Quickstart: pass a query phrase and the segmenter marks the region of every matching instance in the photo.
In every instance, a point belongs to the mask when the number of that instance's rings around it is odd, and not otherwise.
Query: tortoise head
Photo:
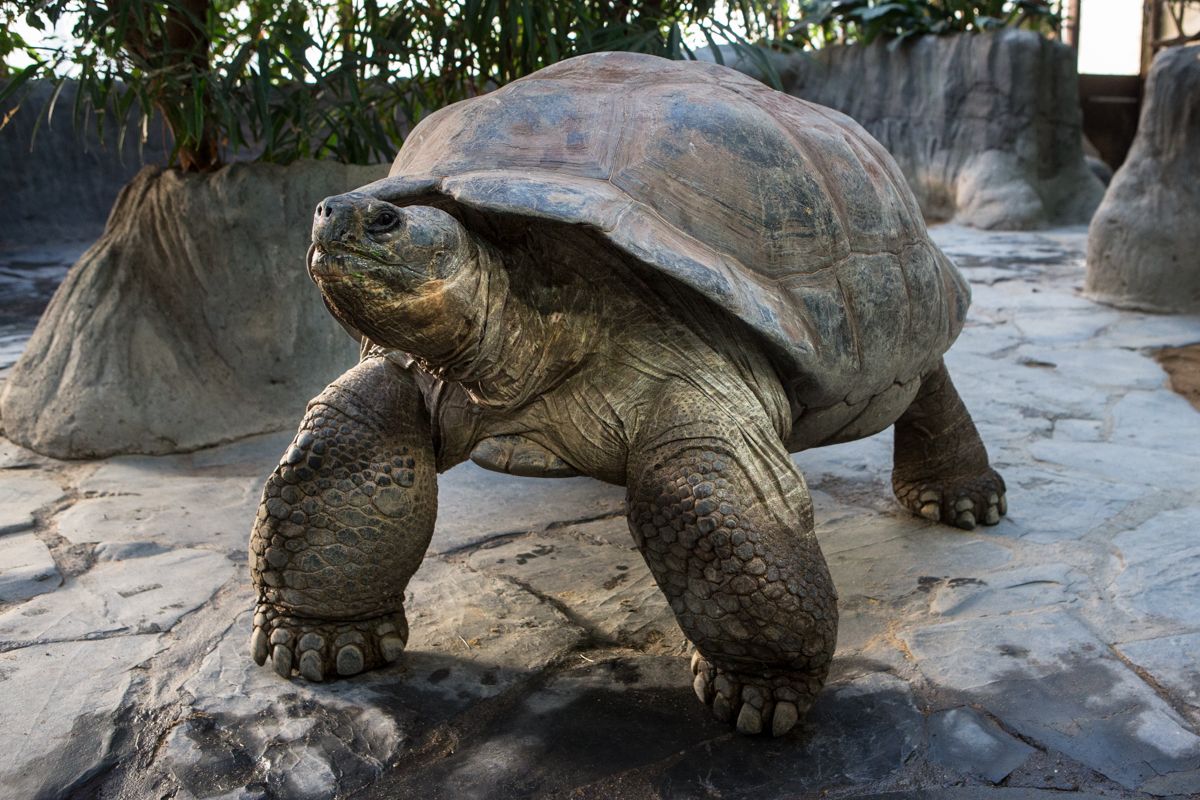
[[[431,359],[471,334],[461,323],[474,316],[455,306],[471,304],[473,291],[472,269],[477,260],[471,234],[449,213],[427,206],[398,206],[365,194],[352,192],[327,198],[316,207],[308,263],[309,274],[320,289],[328,307],[340,321],[379,344]]]

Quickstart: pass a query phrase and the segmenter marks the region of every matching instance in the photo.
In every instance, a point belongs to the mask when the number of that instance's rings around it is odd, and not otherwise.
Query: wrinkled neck
[[[568,314],[539,312],[520,291],[515,291],[501,254],[489,244],[473,236],[476,255],[471,269],[461,271],[453,280],[445,282],[428,314],[426,344],[412,353],[426,370],[439,378],[462,385],[476,403],[493,408],[516,408],[555,385],[579,363],[583,354],[571,344]]]

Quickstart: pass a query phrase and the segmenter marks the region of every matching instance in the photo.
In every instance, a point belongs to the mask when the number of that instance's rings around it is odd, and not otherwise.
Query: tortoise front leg
[[[892,479],[895,496],[908,509],[921,516],[969,530],[977,524],[995,525],[1006,512],[1005,484],[1001,476],[990,467],[987,451],[967,410],[956,390],[943,362],[923,378],[920,388],[911,405],[894,425],[894,465]]]
[[[252,657],[261,665],[270,657],[274,669],[285,678],[295,671],[313,681],[358,673],[397,659],[408,639],[408,629],[403,606],[404,591],[431,539],[436,513],[436,469],[429,415],[412,373],[379,356],[369,356],[332,383],[310,403],[297,435],[266,484],[250,543],[250,569],[258,597],[251,644]]]
[[[735,721],[739,732],[784,734],[805,714],[823,685],[835,646],[837,621],[836,594],[813,530],[812,504],[805,484],[759,404],[746,392],[723,398],[709,397],[690,386],[671,386],[645,421],[630,453],[628,487],[629,525],[639,548],[697,653],[693,659],[694,691],[721,721]]]

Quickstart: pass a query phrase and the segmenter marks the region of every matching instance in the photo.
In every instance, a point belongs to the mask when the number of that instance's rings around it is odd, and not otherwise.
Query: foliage
[[[820,47],[828,44],[869,43],[880,38],[887,38],[897,44],[913,36],[965,32],[978,32],[1004,27],[1021,26],[1049,34],[1056,33],[1061,23],[1061,3],[1048,0],[805,0],[799,4],[798,18],[788,29],[787,41],[806,47]]]
[[[152,124],[165,125],[174,143],[173,161],[190,170],[211,169],[230,153],[247,151],[261,160],[285,162],[305,156],[363,163],[391,158],[409,127],[432,110],[503,84],[574,54],[608,50],[631,50],[675,58],[696,57],[690,44],[706,43],[721,62],[720,43],[732,44],[737,56],[752,61],[771,82],[778,79],[760,43],[776,49],[892,39],[1015,24],[1048,30],[1059,20],[1048,0],[583,0],[416,0],[387,3],[380,0],[0,0],[0,80],[0,128],[5,124],[29,79],[78,80],[72,112],[77,128],[94,120],[102,134],[145,136]],[[71,35],[32,48],[13,27],[18,20],[39,31],[69,25]],[[38,113],[49,117],[58,93]],[[19,55],[33,65],[14,70]]]
[[[574,54],[604,50],[632,50],[676,58],[691,56],[683,30],[699,30],[709,42],[729,41],[755,59],[766,61],[726,20],[730,14],[754,12],[749,0],[718,5],[716,0],[425,0],[387,5],[370,0],[5,0],[6,29],[18,18],[39,31],[73,19],[72,36],[48,47],[32,49],[14,33],[0,33],[0,59],[7,64],[19,52],[36,60],[20,73],[10,69],[0,102],[19,95],[23,83],[35,77],[78,80],[74,114],[77,127],[94,117],[100,128],[124,137],[131,124],[144,134],[153,119],[161,119],[174,138],[174,158],[187,170],[216,167],[225,153],[251,148],[261,160],[285,162],[301,157],[330,157],[355,164],[391,158],[408,128],[431,110],[502,84]]]

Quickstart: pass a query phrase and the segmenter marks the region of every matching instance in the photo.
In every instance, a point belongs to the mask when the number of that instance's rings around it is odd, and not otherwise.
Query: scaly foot
[[[971,531],[977,524],[996,525],[1007,510],[1004,479],[993,469],[987,466],[982,473],[969,477],[956,477],[948,479],[907,480],[893,475],[893,486],[896,497],[903,505],[914,513],[931,520],[953,525]]]
[[[812,676],[790,671],[770,671],[759,674],[752,674],[721,669],[710,664],[697,650],[692,655],[693,688],[698,698],[710,707],[715,717],[722,722],[735,722],[737,731],[744,734],[757,734],[767,730],[774,736],[780,736],[790,731],[807,712],[820,690],[823,681]]]
[[[363,620],[320,620],[282,613],[267,603],[260,602],[256,608],[250,645],[252,657],[261,666],[270,658],[274,671],[286,678],[296,671],[308,680],[318,682],[340,676],[351,676],[396,660],[402,652],[407,642],[409,631],[404,611]]]

